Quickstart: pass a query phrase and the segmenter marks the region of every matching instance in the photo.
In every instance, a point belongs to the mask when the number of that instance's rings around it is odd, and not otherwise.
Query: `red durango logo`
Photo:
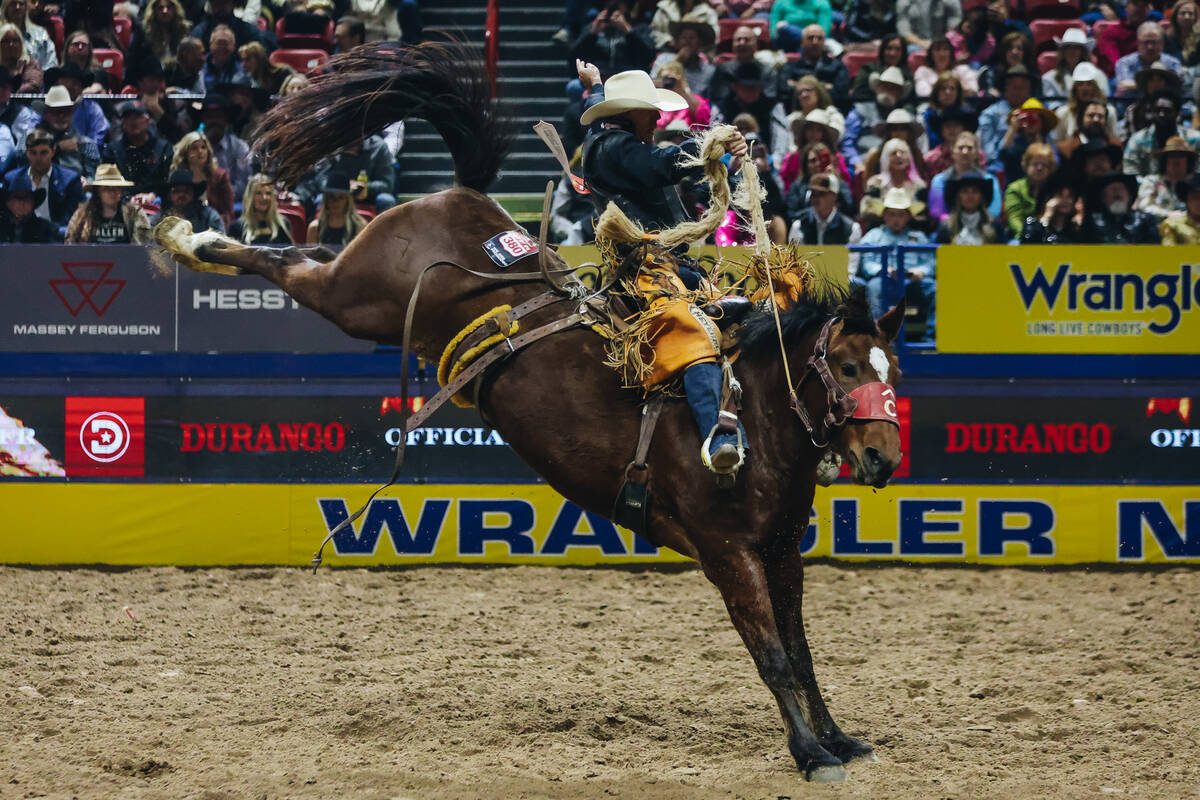
[[[1009,423],[945,423],[947,437],[944,451],[948,453],[972,452],[980,453],[1101,453],[1108,451],[1112,443],[1112,429],[1108,424],[1050,423],[1017,425]]]
[[[181,452],[196,452],[200,451],[223,452],[336,451],[340,451],[345,447],[346,430],[343,424],[334,422],[323,425],[313,422],[306,423],[251,424],[241,423],[181,423]]]

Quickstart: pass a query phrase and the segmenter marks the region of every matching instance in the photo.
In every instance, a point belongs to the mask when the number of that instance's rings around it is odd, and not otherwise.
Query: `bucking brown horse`
[[[683,401],[667,402],[653,440],[647,539],[696,559],[724,597],[731,618],[782,712],[790,751],[803,774],[815,780],[844,780],[844,762],[871,754],[871,746],[842,732],[828,711],[817,686],[802,618],[803,562],[798,546],[810,520],[817,464],[829,446],[849,459],[856,482],[882,487],[901,460],[898,426],[880,418],[858,419],[846,410],[847,396],[867,386],[894,386],[900,375],[891,347],[903,314],[896,308],[876,322],[861,299],[842,295],[803,302],[779,318],[758,311],[747,321],[735,373],[744,387],[743,414],[751,452],[732,489],[718,489],[699,459],[701,437]],[[251,247],[167,221],[158,232],[159,241],[187,266],[206,270],[220,264],[266,278],[352,336],[398,346],[417,277],[428,270],[414,311],[413,350],[433,360],[463,327],[499,304],[516,305],[546,290],[536,281],[490,281],[453,266],[498,275],[481,244],[519,226],[485,192],[496,174],[509,142],[477,53],[454,42],[407,48],[389,44],[366,46],[334,59],[308,91],[285,98],[264,117],[257,143],[284,180],[293,180],[330,153],[399,119],[415,116],[430,120],[444,138],[455,160],[457,186],[396,207],[377,218],[334,259],[318,249]],[[604,364],[604,340],[583,326],[540,339],[488,371],[476,392],[480,413],[553,488],[586,510],[609,516],[639,435],[641,392],[622,388],[618,374]],[[798,412],[790,406],[783,352],[797,381]],[[534,326],[561,313],[546,307],[522,325]],[[555,269],[567,268],[555,254],[549,254]],[[800,417],[816,421],[811,431]]]

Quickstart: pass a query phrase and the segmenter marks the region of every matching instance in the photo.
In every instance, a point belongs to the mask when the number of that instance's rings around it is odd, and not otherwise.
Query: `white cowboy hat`
[[[924,132],[924,125],[916,121],[912,113],[902,108],[892,109],[885,120],[873,126],[880,131],[891,126],[907,126],[914,140],[920,137]]]
[[[1102,96],[1107,97],[1108,93],[1108,82],[1105,73],[1093,63],[1086,61],[1081,61],[1074,69],[1072,73],[1065,81],[1067,91],[1070,92],[1074,84],[1081,81],[1085,82],[1090,81],[1094,83]]]
[[[894,186],[889,188],[883,198],[883,209],[906,210],[915,216],[924,209],[924,204],[913,199],[909,192],[901,187]]]
[[[1054,42],[1060,47],[1064,45],[1077,45],[1083,47],[1091,53],[1094,46],[1094,41],[1084,30],[1077,28],[1070,28],[1065,31],[1061,37],[1057,36],[1054,37]]]
[[[826,109],[816,108],[807,114],[804,118],[805,125],[812,124],[821,126],[831,133],[836,140],[840,141],[844,134],[844,124],[839,124],[839,120],[833,117]]]
[[[653,110],[671,112],[688,108],[687,103],[682,96],[672,91],[655,87],[651,78],[644,70],[630,70],[611,76],[604,84],[604,100],[586,109],[580,119],[580,124],[585,126],[598,118],[611,117],[631,110]]]
[[[77,104],[71,99],[70,94],[66,87],[61,85],[55,85],[49,89],[45,96],[44,100],[35,103],[36,108],[43,113],[47,109],[70,108]]]
[[[901,87],[906,87],[906,81],[903,72],[897,67],[893,66],[887,68],[877,75],[872,75],[868,82],[871,89],[875,90],[879,84],[885,83]]]
[[[89,187],[101,187],[126,188],[134,186],[134,183],[126,180],[121,173],[117,165],[110,163],[98,164],[94,179],[87,183]]]

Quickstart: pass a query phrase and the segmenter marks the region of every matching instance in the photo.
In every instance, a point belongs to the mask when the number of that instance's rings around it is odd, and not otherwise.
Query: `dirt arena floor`
[[[879,763],[853,763],[846,785],[806,785],[793,769],[774,704],[702,574],[530,568],[353,571],[144,569],[124,572],[0,569],[0,797],[243,798],[594,798],[1013,797],[1017,798],[1196,797],[1200,774],[1200,571],[1066,571],[863,568],[810,566],[806,598],[810,637],[829,704],[845,730],[876,743]]]

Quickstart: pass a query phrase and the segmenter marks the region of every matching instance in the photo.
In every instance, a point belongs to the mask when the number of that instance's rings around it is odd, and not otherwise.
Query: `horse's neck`
[[[740,358],[736,372],[743,385],[743,417],[747,428],[757,431],[757,436],[750,434],[758,448],[775,464],[786,465],[799,476],[810,474],[822,454],[814,445],[799,418],[789,406],[790,389],[779,350],[770,348],[765,351]],[[811,352],[814,337],[808,337],[801,348],[791,347],[789,362],[792,381],[799,381],[803,373],[803,365]]]

